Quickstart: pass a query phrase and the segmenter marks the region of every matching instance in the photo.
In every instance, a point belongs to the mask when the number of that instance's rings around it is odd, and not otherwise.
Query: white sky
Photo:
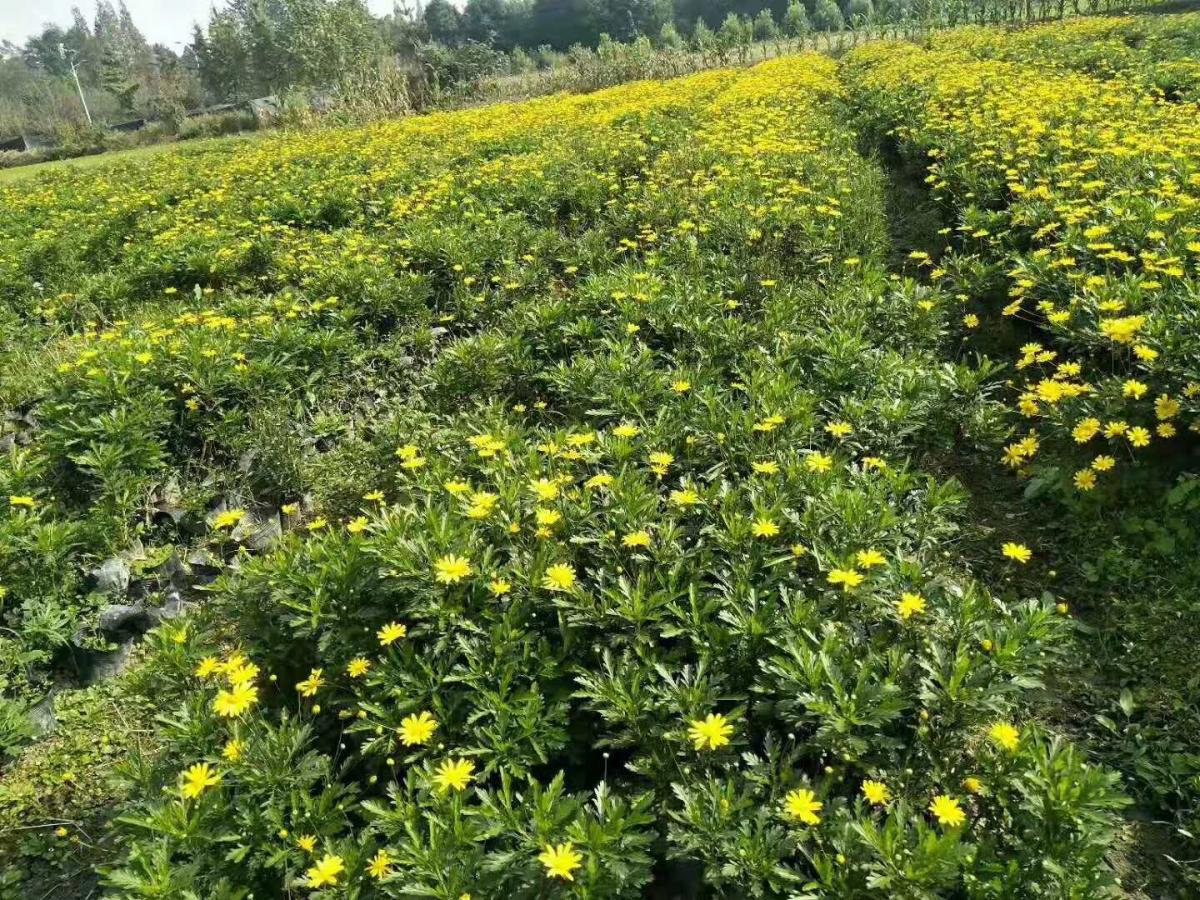
[[[125,0],[135,23],[150,42],[171,45],[190,40],[193,23],[207,24],[210,7],[225,5],[226,0]],[[7,39],[20,46],[29,37],[40,32],[43,25],[52,23],[67,27],[72,22],[71,7],[78,5],[90,22],[94,15],[94,0],[0,0],[0,40]],[[368,7],[378,16],[392,11],[393,0],[367,0]],[[118,0],[113,0],[113,8],[119,8]]]

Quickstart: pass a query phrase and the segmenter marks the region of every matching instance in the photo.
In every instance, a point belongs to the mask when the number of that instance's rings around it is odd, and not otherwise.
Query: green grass
[[[113,151],[68,159],[56,160],[4,169],[0,169],[0,184],[16,181],[46,173],[71,168],[87,169],[114,162],[133,160],[156,154],[175,147],[177,142],[164,142],[125,150]]]

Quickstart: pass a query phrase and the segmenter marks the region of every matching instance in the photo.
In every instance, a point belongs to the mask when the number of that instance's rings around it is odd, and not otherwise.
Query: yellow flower
[[[850,424],[843,421],[835,421],[826,425],[824,430],[832,436],[839,439],[849,436],[854,431]]]
[[[640,430],[638,426],[631,423],[622,423],[613,428],[613,435],[619,438],[628,439],[636,436]]]
[[[369,862],[367,868],[368,873],[375,879],[381,880],[390,874],[391,868],[392,860],[387,851],[380,849],[372,858]]]
[[[494,596],[499,597],[506,595],[511,592],[512,586],[510,582],[502,578],[495,578],[489,582],[488,589]]]
[[[364,516],[359,516],[347,523],[346,530],[351,534],[359,534],[367,530],[369,526],[369,520]]]
[[[733,732],[733,726],[729,724],[723,715],[710,713],[705,719],[691,721],[689,728],[689,738],[693,741],[696,750],[710,749],[715,750],[730,743],[730,736]]]
[[[817,825],[821,821],[819,813],[823,806],[821,801],[816,800],[814,792],[808,789],[801,788],[790,791],[785,798],[785,807],[789,817],[808,825]]]
[[[240,509],[232,509],[220,513],[213,519],[213,527],[217,529],[230,528],[236,525],[245,517],[247,511]]]
[[[310,854],[315,851],[316,843],[316,836],[309,834],[299,836],[296,840],[296,844],[298,848],[305,852]]]
[[[833,463],[832,457],[819,452],[812,452],[805,459],[805,466],[808,471],[815,473],[825,473],[831,470]]]
[[[1147,446],[1151,441],[1151,435],[1147,428],[1138,426],[1129,429],[1127,437],[1131,445],[1136,448],[1141,448]]]
[[[844,591],[849,591],[863,582],[864,576],[855,569],[845,569],[835,568],[827,574],[827,582],[832,585],[841,585]]]
[[[861,790],[868,802],[874,805],[886,805],[889,801],[891,797],[891,792],[886,784],[878,781],[870,780],[864,780],[861,786]]]
[[[755,474],[770,475],[778,474],[780,467],[778,463],[770,460],[756,461],[752,463],[752,469]]]
[[[407,746],[415,746],[428,743],[439,724],[429,711],[423,711],[418,714],[410,715],[403,719],[398,732],[403,743]]]
[[[1134,354],[1141,360],[1145,362],[1152,362],[1160,355],[1158,351],[1145,344],[1137,344],[1133,349]]]
[[[352,678],[360,678],[367,674],[371,666],[371,662],[364,657],[360,656],[351,659],[347,666],[347,674]]]
[[[663,451],[657,451],[649,454],[648,459],[654,472],[660,476],[664,475],[669,467],[674,461],[674,455]]]
[[[649,547],[651,542],[651,537],[648,532],[642,530],[627,533],[622,540],[622,545],[627,548]]]
[[[183,774],[182,794],[186,798],[190,799],[198,797],[209,787],[217,785],[222,777],[206,763],[198,763],[187,769]]]
[[[570,564],[559,563],[549,567],[545,572],[543,577],[542,586],[546,589],[554,591],[569,591],[574,587],[576,580],[576,574],[574,569]]]
[[[225,745],[222,751],[222,755],[227,761],[236,762],[242,758],[245,747],[245,741],[238,739],[231,739]]]
[[[1138,331],[1145,325],[1146,317],[1141,315],[1110,319],[1104,319],[1099,322],[1099,328],[1102,334],[1117,343],[1127,344],[1132,343]]]
[[[682,379],[673,382],[671,387],[674,392],[682,394],[692,390],[692,385],[690,381]]]
[[[202,659],[198,665],[195,671],[196,676],[200,678],[205,679],[212,677],[218,673],[221,669],[221,663],[214,657],[210,656]]]
[[[464,758],[455,759],[447,758],[436,768],[433,779],[442,792],[451,789],[458,791],[464,790],[473,778],[474,766],[473,762]]]
[[[860,551],[856,554],[856,560],[858,567],[866,569],[876,566],[886,564],[886,559],[882,553],[874,549],[869,549]]]
[[[1123,383],[1122,392],[1124,397],[1138,399],[1142,397],[1148,390],[1148,386],[1142,382],[1130,378]]]
[[[969,776],[964,779],[963,784],[964,788],[969,792],[973,794],[978,794],[982,792],[983,788],[982,782],[977,777]]]
[[[390,644],[394,644],[408,633],[408,627],[397,622],[390,622],[375,632],[375,637],[379,638],[379,643],[385,647]]]
[[[614,480],[612,475],[606,473],[602,473],[591,477],[584,485],[589,488],[598,488],[611,486]]]
[[[313,697],[325,682],[324,673],[325,669],[313,669],[304,680],[296,684],[296,690],[300,692],[300,697]]]
[[[546,844],[538,859],[545,867],[549,877],[555,877],[570,881],[574,880],[572,873],[582,865],[582,855],[573,849],[573,845],[570,841],[556,845]]]
[[[32,496],[24,495],[10,495],[9,500],[10,506],[16,508],[16,507],[33,508],[36,502]]]
[[[258,666],[238,654],[224,665],[225,678],[233,686],[251,681],[258,676],[260,670]]]
[[[327,854],[306,872],[309,887],[321,887],[327,885],[335,885],[339,882],[337,876],[343,872],[345,868],[342,858],[331,854]]]
[[[696,491],[690,488],[685,488],[672,491],[670,495],[670,499],[673,504],[683,507],[689,507],[695,505],[700,502],[700,496]]]
[[[774,414],[758,422],[753,425],[753,430],[757,432],[766,433],[772,432],[780,425],[784,423],[785,419],[782,415]]]
[[[488,518],[495,509],[499,499],[497,495],[483,491],[472,494],[467,514],[469,518],[480,520]]]
[[[535,481],[530,482],[530,487],[541,502],[548,502],[553,500],[558,496],[559,488],[557,481],[551,480],[543,477]]]
[[[258,699],[258,688],[247,682],[242,682],[232,686],[231,690],[221,690],[213,700],[213,710],[220,716],[230,718],[239,716],[246,712]]]
[[[901,598],[897,603],[897,611],[901,618],[906,620],[916,615],[924,613],[926,609],[926,600],[918,594],[906,592],[901,594]]]
[[[1032,555],[1031,549],[1022,544],[1011,542],[1005,542],[1002,547],[1002,554],[1006,557],[1023,564],[1028,563]]]
[[[1092,461],[1092,468],[1099,472],[1103,472],[1111,470],[1115,465],[1115,460],[1112,456],[1104,455],[1099,455]]]
[[[1085,443],[1101,431],[1101,422],[1095,418],[1087,418],[1078,423],[1073,429],[1072,433],[1074,440],[1078,443]]]
[[[950,796],[944,794],[935,796],[928,808],[930,812],[940,824],[952,827],[956,827],[962,824],[966,817],[957,800]]]
[[[1181,404],[1164,393],[1155,400],[1155,409],[1156,417],[1163,421],[1174,417],[1181,411]]]
[[[761,538],[771,538],[777,536],[780,532],[780,528],[772,519],[761,517],[753,523],[752,529],[754,536]]]
[[[1097,482],[1097,478],[1095,473],[1092,469],[1088,468],[1076,471],[1073,477],[1073,482],[1077,489],[1084,492],[1089,491],[1095,488]]]
[[[449,554],[438,559],[435,564],[436,581],[445,584],[453,584],[470,575],[472,570],[470,562],[465,558],[453,554]]]
[[[1014,752],[1019,745],[1020,731],[1008,722],[997,722],[989,729],[989,738],[1009,752]]]

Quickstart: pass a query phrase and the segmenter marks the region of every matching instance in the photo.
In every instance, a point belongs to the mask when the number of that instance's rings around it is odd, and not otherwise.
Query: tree
[[[737,51],[741,57],[745,57],[745,50],[751,42],[753,37],[753,30],[750,23],[731,11],[726,17],[717,33],[717,44],[723,54],[727,55]]]
[[[816,4],[813,14],[813,23],[816,29],[822,31],[832,31],[841,30],[846,26],[841,10],[834,0],[816,0]]]
[[[134,98],[139,86],[138,82],[131,77],[128,65],[115,43],[105,47],[101,65],[101,86],[116,99],[120,113],[132,116],[135,107]]]
[[[456,45],[464,36],[462,14],[446,0],[430,0],[423,13],[423,21],[432,39],[451,46]]]
[[[683,41],[673,22],[665,22],[660,30],[658,38],[659,46],[666,49],[676,50],[681,49],[683,45]]]
[[[691,40],[691,44],[694,49],[700,52],[707,53],[714,49],[716,45],[716,37],[702,17],[696,20],[692,31]]]
[[[197,27],[192,46],[196,56],[201,81],[211,98],[217,100],[247,97],[251,92],[250,56],[245,34],[233,13],[225,11],[214,11],[206,35]]]
[[[462,12],[462,27],[466,37],[477,42],[486,43],[508,50],[520,44],[527,48],[537,46],[532,37],[529,10],[526,5],[500,0],[468,0]]]
[[[782,26],[784,33],[791,38],[803,38],[811,28],[805,6],[797,0],[791,0],[785,11]]]
[[[539,44],[546,44],[558,50],[564,50],[575,44],[589,46],[597,44],[601,29],[599,25],[600,3],[596,0],[534,0],[530,15],[530,33],[527,40]]]
[[[763,41],[774,40],[779,36],[779,30],[774,18],[769,8],[763,8],[755,18],[753,22],[753,36],[755,40]]]

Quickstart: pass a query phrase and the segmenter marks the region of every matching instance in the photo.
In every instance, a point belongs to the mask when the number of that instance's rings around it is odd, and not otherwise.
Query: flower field
[[[1189,830],[1200,795],[1200,732],[1174,723],[1190,700],[1185,640],[1197,606],[1188,589],[1197,505],[1189,479],[1200,400],[1200,127],[1195,102],[1200,16],[1058,22],[1023,31],[971,28],[934,36],[928,45],[873,42],[839,60],[803,53],[750,67],[370,125],[211,142],[126,163],[0,186],[0,439],[0,743],[14,784],[36,769],[39,791],[0,787],[0,839],[24,830],[13,854],[64,870],[99,867],[100,889],[112,897],[590,897],[1119,897],[1123,810],[1135,801]],[[85,791],[112,761],[64,766],[26,726],[26,711],[63,679],[81,679],[127,631],[147,632],[120,683],[138,697],[147,740],[129,751],[107,808]],[[944,226],[919,247],[892,225],[893,154],[916,162]],[[1149,569],[1158,594],[1103,626],[1109,603]],[[32,862],[4,870],[18,897],[45,876]],[[1133,670],[1120,670],[1100,634],[1119,635]],[[1110,692],[1142,750],[1120,742]],[[1109,673],[1077,688],[1081,656]],[[1012,515],[979,510],[990,491]]]

